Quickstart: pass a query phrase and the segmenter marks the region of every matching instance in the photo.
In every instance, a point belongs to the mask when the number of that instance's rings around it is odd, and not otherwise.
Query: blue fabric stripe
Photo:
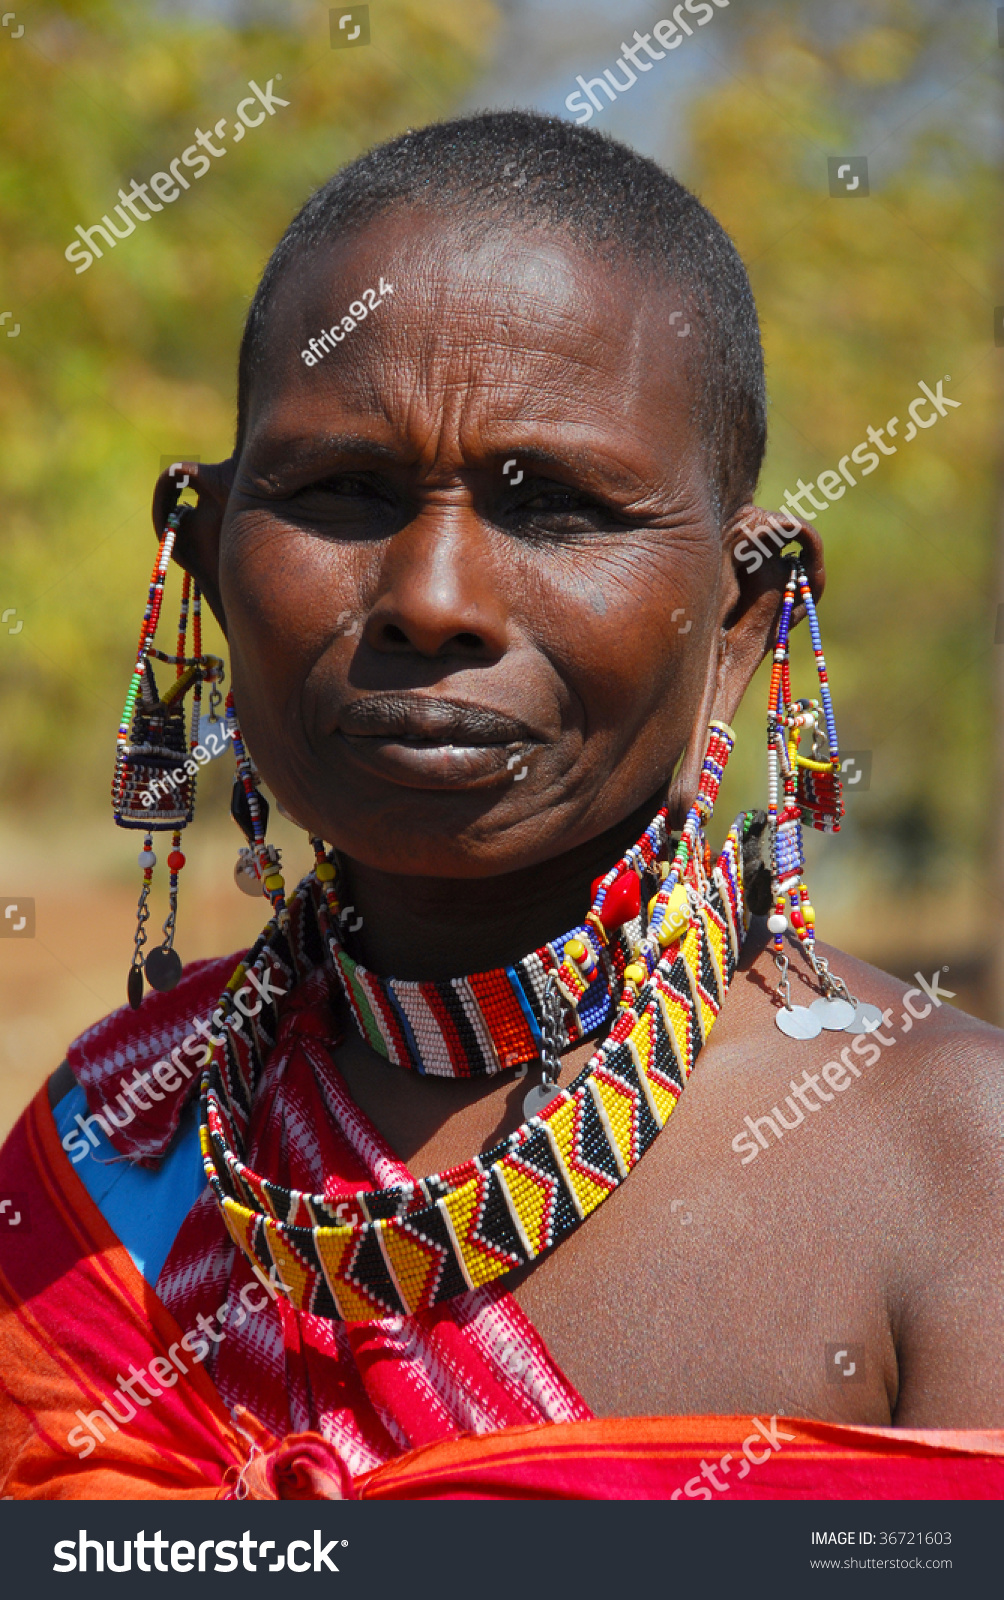
[[[154,1286],[182,1224],[207,1182],[201,1156],[196,1101],[191,1101],[184,1110],[178,1132],[156,1170],[136,1165],[117,1152],[100,1126],[90,1121],[90,1140],[76,1119],[87,1120],[88,1108],[84,1090],[78,1084],[54,1107],[53,1116],[61,1141],[87,1191],[147,1281]]]

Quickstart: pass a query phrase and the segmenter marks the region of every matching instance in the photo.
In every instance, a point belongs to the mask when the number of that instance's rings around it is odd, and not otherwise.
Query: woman
[[[824,825],[838,817],[834,731],[786,689],[784,635],[824,586],[818,533],[751,506],[765,438],[762,357],[749,283],[731,243],[697,201],[653,164],[601,136],[527,113],[497,113],[408,133],[342,171],[304,207],[273,255],[251,307],[241,353],[237,442],[229,462],[189,468],[199,505],[169,519],[178,491],[166,473],[155,490],[154,527],[211,603],[229,642],[237,737],[275,798],[315,841],[317,871],[291,899],[257,828],[258,776],[246,760],[239,806],[276,919],[248,957],[208,963],[86,1033],[6,1143],[2,1179],[31,1198],[34,1255],[5,1241],[5,1495],[649,1494],[658,1496],[999,1493],[1004,1419],[1000,1333],[1000,1035],[943,1004],[938,973],[915,991],[845,955],[814,949],[795,847],[798,801]],[[797,723],[819,725],[765,844],[762,816],[747,815],[714,867],[701,843],[743,693],[780,634],[771,748],[783,772]]]

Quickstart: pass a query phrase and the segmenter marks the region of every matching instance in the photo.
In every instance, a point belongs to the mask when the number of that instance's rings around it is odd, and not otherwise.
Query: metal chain
[[[816,974],[823,983],[827,998],[836,997],[857,1006],[858,1002],[857,998],[851,994],[844,980],[836,974],[830,972],[828,963],[825,958],[817,956],[814,950],[810,953],[811,963]]]
[[[172,950],[176,922],[178,897],[177,888],[169,893],[169,911],[162,928],[164,939],[161,948],[165,950]]]
[[[147,941],[145,930],[145,925],[149,920],[150,915],[147,905],[152,885],[144,881],[141,891],[137,911],[137,924],[132,968],[143,967],[142,949]]]
[[[775,952],[774,957],[775,965],[780,975],[777,987],[776,993],[781,999],[786,1010],[792,1010],[790,995],[790,982],[788,978],[789,959],[786,955]]]
[[[562,1007],[555,974],[551,972],[547,977],[543,1001],[543,1018],[541,1030],[542,1043],[541,1062],[543,1073],[543,1085],[549,1086],[557,1083],[561,1071],[560,1048],[562,1040],[561,1027]]]

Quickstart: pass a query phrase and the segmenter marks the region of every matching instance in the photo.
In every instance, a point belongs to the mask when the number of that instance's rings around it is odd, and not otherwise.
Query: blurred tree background
[[[376,0],[369,46],[332,49],[328,7],[306,3],[136,5],[133,0],[69,0],[58,6],[25,6],[0,34],[0,231],[0,309],[14,313],[0,328],[4,524],[0,554],[0,681],[4,756],[0,778],[0,896],[35,899],[36,937],[0,942],[0,1134],[82,1028],[123,1001],[138,888],[137,837],[114,828],[107,805],[115,735],[131,667],[155,546],[150,518],[150,495],[165,458],[225,459],[233,443],[237,350],[246,309],[267,257],[295,210],[341,164],[402,129],[450,115],[490,50],[498,15],[489,0]],[[231,873],[239,840],[228,816],[230,757],[205,770],[195,825],[186,836],[177,946],[186,960],[231,951],[252,940],[262,921],[262,904],[236,892]],[[86,228],[113,210],[119,188],[147,179],[226,117],[225,154],[190,188],[78,276],[63,255],[78,223]],[[289,101],[236,143],[231,130],[250,79]],[[273,828],[295,877],[306,868],[305,841],[278,818]],[[223,650],[210,617],[205,648]],[[164,618],[176,613],[177,587],[169,589]],[[156,898],[151,933],[167,911]]]
[[[770,401],[769,448],[758,499],[769,506],[836,463],[891,416],[900,419],[891,454],[834,503],[810,515],[825,540],[828,580],[821,621],[843,750],[870,754],[870,785],[865,761],[848,771],[847,816],[838,839],[815,837],[808,856],[822,935],[906,978],[918,967],[948,964],[961,1005],[1002,1021],[998,968],[1003,903],[997,858],[999,720],[994,697],[999,569],[1000,351],[994,343],[994,305],[1000,270],[1000,53],[994,7],[930,0],[883,0],[865,5],[770,2],[737,7],[728,40],[728,75],[691,102],[683,176],[730,231],[749,269],[762,321]],[[762,790],[766,684],[762,670],[744,704],[728,797],[737,807]],[[907,407],[922,380],[961,404],[907,443]],[[871,194],[861,199],[830,197],[827,157],[867,157]],[[806,635],[799,640],[806,694],[815,692]]]
[[[106,801],[112,751],[154,549],[148,503],[163,457],[225,457],[232,442],[236,355],[245,310],[269,251],[299,203],[337,167],[379,139],[474,103],[490,103],[492,53],[521,27],[560,77],[559,107],[578,73],[615,62],[624,21],[603,8],[589,18],[588,47],[553,0],[372,0],[368,48],[332,49],[328,8],[303,2],[131,5],[128,0],[68,0],[60,6],[26,5],[0,36],[0,313],[4,518],[0,558],[0,678],[4,759],[0,779],[0,895],[36,899],[36,938],[0,941],[0,1131],[56,1063],[72,1034],[123,1000],[138,879],[132,839],[112,828]],[[921,379],[963,403],[816,517],[828,549],[829,586],[821,615],[843,746],[872,756],[870,788],[852,790],[842,837],[813,847],[811,880],[823,935],[902,974],[947,964],[961,1003],[985,1016],[1001,1015],[992,952],[1000,946],[995,618],[998,599],[999,362],[992,322],[1000,275],[1000,61],[994,8],[976,0],[735,0],[684,45],[700,69],[681,91],[676,52],[634,94],[680,95],[683,138],[672,164],[730,230],[749,268],[763,323],[772,413],[761,503],[816,477],[894,414],[902,419]],[[222,761],[206,772],[197,824],[187,838],[178,945],[186,959],[233,949],[257,933],[263,914],[229,882],[235,846]],[[79,276],[63,256],[77,223],[90,228],[134,179],[144,182],[225,116],[227,153],[193,187]],[[741,739],[721,807],[762,800],[765,685],[757,682],[738,721]],[[236,144],[228,130],[251,78],[290,102]],[[862,200],[829,197],[827,156],[868,156],[871,194]],[[304,846],[279,822],[294,874]],[[655,0],[636,19],[644,29],[662,13]]]

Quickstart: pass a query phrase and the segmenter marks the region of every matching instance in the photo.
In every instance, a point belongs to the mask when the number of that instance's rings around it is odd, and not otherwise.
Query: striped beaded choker
[[[738,959],[746,924],[741,841],[753,814],[738,818],[714,867],[703,836],[733,739],[730,728],[714,723],[695,804],[618,983],[615,1021],[576,1079],[491,1151],[426,1179],[332,1199],[279,1185],[248,1168],[243,1156],[255,1092],[277,1032],[280,1011],[268,994],[272,974],[286,971],[287,928],[272,922],[228,983],[219,1007],[225,1019],[249,971],[259,980],[262,1008],[246,1031],[224,1028],[201,1084],[200,1138],[206,1174],[231,1237],[253,1265],[275,1275],[295,1309],[335,1320],[366,1321],[424,1310],[538,1260],[576,1229],[628,1176],[669,1119],[723,1003]],[[573,1010],[587,997],[610,944],[602,914],[635,897],[626,881],[634,876],[636,889],[666,844],[666,810],[594,888],[593,904],[580,930],[551,951],[555,984]],[[318,927],[343,983],[351,990],[360,968],[347,979],[339,959],[337,873],[317,840],[318,865],[293,896],[288,925],[299,922],[318,897]]]
[[[351,958],[337,930],[330,937],[329,947],[352,1018],[362,1038],[386,1060],[424,1075],[452,1078],[492,1075],[535,1062],[542,1057],[549,976],[555,976],[563,1003],[557,1021],[557,1053],[598,1032],[613,1015],[631,953],[641,940],[642,883],[649,878],[654,893],[668,867],[658,859],[668,842],[663,810],[632,851],[636,870],[623,873],[616,892],[606,894],[600,913],[509,966],[442,981],[416,982],[378,976]],[[326,891],[329,927],[338,930],[344,921],[334,869],[319,847],[316,874]],[[593,884],[594,899],[602,879]]]

